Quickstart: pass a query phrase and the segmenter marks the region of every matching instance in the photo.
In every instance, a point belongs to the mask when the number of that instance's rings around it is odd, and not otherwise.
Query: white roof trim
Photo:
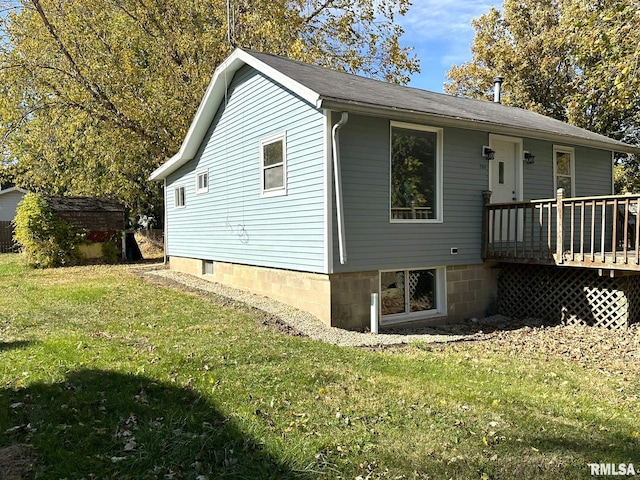
[[[149,180],[161,180],[182,166],[194,157],[203,140],[220,105],[224,99],[225,93],[236,72],[244,65],[249,65],[273,80],[279,83],[299,96],[314,105],[319,106],[320,100],[319,94],[278,71],[252,56],[251,53],[240,49],[235,49],[227,59],[216,68],[212,79],[207,88],[203,98],[178,153],[153,172]]]
[[[27,192],[26,190],[19,187],[9,187],[0,191],[0,195],[1,195],[15,191],[17,191],[21,193],[26,194]]]

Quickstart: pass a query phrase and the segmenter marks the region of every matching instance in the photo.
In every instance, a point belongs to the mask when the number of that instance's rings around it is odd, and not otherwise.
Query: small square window
[[[182,186],[181,187],[177,187],[174,189],[175,205],[176,208],[181,208],[185,207],[185,188],[186,187]]]
[[[261,141],[261,190],[263,196],[286,195],[286,138],[284,134],[280,134]]]
[[[196,193],[198,194],[203,193],[207,193],[209,187],[208,170],[204,170],[196,172]]]
[[[211,260],[203,260],[202,265],[202,273],[205,275],[212,275],[214,272],[214,262]]]

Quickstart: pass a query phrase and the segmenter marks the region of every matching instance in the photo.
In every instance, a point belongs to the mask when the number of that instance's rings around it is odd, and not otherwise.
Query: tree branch
[[[93,84],[85,78],[76,62],[57,33],[56,29],[50,22],[43,9],[39,0],[30,0],[37,12],[46,28],[58,46],[61,52],[69,63],[74,73],[74,77],[91,95],[101,106],[114,115],[116,121],[122,126],[129,129],[142,136],[149,139],[154,137],[150,135],[139,125],[122,114],[119,110],[109,99],[99,86]]]

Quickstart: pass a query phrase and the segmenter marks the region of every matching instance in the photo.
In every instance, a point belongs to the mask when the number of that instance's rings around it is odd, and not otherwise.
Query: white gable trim
[[[178,153],[153,172],[149,180],[162,180],[189,161],[193,159],[207,132],[215,115],[224,99],[225,93],[236,72],[244,65],[248,65],[275,81],[315,106],[320,106],[320,94],[310,89],[257,59],[248,52],[241,49],[235,49],[229,57],[217,67],[207,89]]]
[[[0,190],[0,195],[6,194],[11,192],[16,191],[25,194],[27,193],[27,191],[19,187],[10,187],[3,190]]]

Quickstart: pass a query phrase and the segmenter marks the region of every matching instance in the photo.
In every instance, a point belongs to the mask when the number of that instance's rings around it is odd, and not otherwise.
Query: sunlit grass
[[[15,256],[0,256],[0,445],[32,443],[38,456],[33,474],[38,478],[390,478],[590,478],[588,462],[639,463],[638,387],[619,391],[621,378],[604,375],[565,360],[487,353],[471,343],[443,349],[409,347],[380,353],[338,347],[264,330],[249,314],[221,307],[203,298],[148,284],[124,267],[90,267],[33,271],[17,266]]]

